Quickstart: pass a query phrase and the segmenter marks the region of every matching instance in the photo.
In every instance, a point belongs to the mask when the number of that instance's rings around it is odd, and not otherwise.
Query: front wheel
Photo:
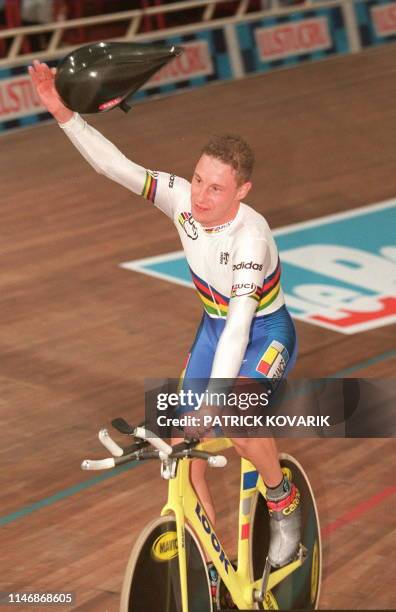
[[[156,519],[147,525],[140,535],[132,551],[125,574],[121,594],[120,612],[152,612],[157,609],[166,612],[183,612],[182,607],[176,522],[174,518],[164,516]],[[185,528],[185,540],[187,567],[187,584],[189,608],[188,612],[212,612],[212,607],[209,580],[205,560],[199,542],[190,527],[186,523]]]
[[[317,609],[319,600],[321,580],[322,562],[322,551],[319,520],[314,496],[308,478],[301,465],[292,456],[285,454],[279,454],[282,469],[297,486],[301,494],[302,524],[301,543],[307,550],[307,556],[301,566],[289,575],[271,591],[267,592],[264,603],[259,605],[259,609],[310,610]],[[252,579],[257,580],[262,576],[265,562],[269,547],[269,515],[266,502],[262,495],[257,491],[253,499],[251,515],[250,546],[250,558]]]

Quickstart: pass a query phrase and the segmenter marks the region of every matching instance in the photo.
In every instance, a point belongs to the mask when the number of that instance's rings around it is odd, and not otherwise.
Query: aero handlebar
[[[97,460],[91,460],[87,459],[82,462],[81,467],[84,470],[102,470],[114,468],[118,465],[133,461],[138,461],[152,459],[159,459],[164,462],[170,459],[197,458],[203,459],[207,461],[209,466],[216,468],[224,467],[227,463],[226,457],[219,455],[213,455],[209,453],[195,450],[194,447],[199,444],[199,440],[185,441],[172,447],[145,427],[139,426],[134,428],[121,419],[114,419],[113,424],[118,430],[135,438],[135,443],[129,446],[124,448],[120,446],[111,438],[107,429],[101,429],[98,436],[100,441],[114,457]],[[155,450],[150,450],[151,445]]]

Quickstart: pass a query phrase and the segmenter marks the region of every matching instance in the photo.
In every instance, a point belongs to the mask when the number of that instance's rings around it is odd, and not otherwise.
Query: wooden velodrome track
[[[158,514],[167,488],[159,476],[159,464],[148,464],[105,479],[80,470],[81,459],[105,456],[96,438],[97,431],[117,415],[138,423],[143,415],[143,378],[178,376],[195,333],[202,307],[192,290],[119,268],[118,263],[180,249],[178,237],[166,217],[132,194],[93,172],[54,124],[1,137],[1,370],[1,470],[2,520],[0,591],[75,591],[77,611],[117,611],[123,573],[132,544],[145,523]],[[360,54],[212,87],[138,105],[127,117],[117,111],[90,120],[136,162],[189,177],[200,148],[212,133],[233,130],[251,142],[258,157],[250,203],[265,215],[273,228],[384,200],[396,195],[396,152],[394,130],[396,123],[396,46],[388,46]],[[324,571],[321,608],[369,609],[394,607],[396,600],[394,581],[395,520],[394,497],[383,493],[394,483],[394,446],[390,439],[317,440],[280,440],[279,447],[298,456],[312,478],[324,530]],[[347,369],[356,376],[391,376],[396,360],[378,358],[394,348],[394,328],[387,326],[350,337],[297,321],[300,352],[294,376],[326,376]],[[219,533],[232,552],[235,540],[233,503],[237,490],[237,460],[232,458],[227,469],[215,473],[214,497],[217,501]]]

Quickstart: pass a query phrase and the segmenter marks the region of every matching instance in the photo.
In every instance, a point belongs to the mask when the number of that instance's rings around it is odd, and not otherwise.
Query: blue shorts
[[[251,327],[249,342],[243,360],[239,374],[240,377],[244,377],[264,380],[275,379],[279,380],[290,372],[295,363],[297,351],[297,342],[295,329],[293,321],[286,307],[284,305],[274,313],[255,318]],[[210,318],[205,312],[191,350],[188,356],[185,368],[182,374],[182,389],[190,388],[189,379],[209,379],[218,342],[225,325],[225,319]]]

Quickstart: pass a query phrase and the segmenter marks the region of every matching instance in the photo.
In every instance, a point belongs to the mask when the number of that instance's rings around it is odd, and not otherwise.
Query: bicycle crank
[[[264,601],[267,590],[269,578],[272,567],[268,560],[267,556],[264,568],[260,589],[255,589],[253,593],[253,602],[263,603]],[[298,561],[302,564],[305,560],[307,558],[308,552],[307,548],[300,543],[299,549],[295,559],[291,562]]]

